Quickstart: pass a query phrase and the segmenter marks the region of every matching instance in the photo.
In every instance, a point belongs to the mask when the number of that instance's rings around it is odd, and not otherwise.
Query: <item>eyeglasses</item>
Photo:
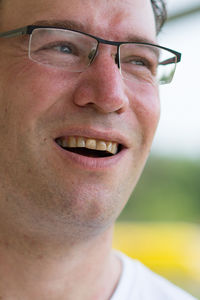
[[[26,34],[30,35],[29,42],[28,55],[31,60],[38,63],[52,67],[64,69],[71,72],[82,72],[88,68],[94,60],[98,52],[99,44],[106,44],[118,47],[115,56],[115,61],[124,79],[132,81],[166,84],[171,82],[174,75],[177,63],[181,61],[181,53],[162,46],[156,45],[150,43],[134,42],[124,42],[108,41],[80,31],[63,28],[40,26],[28,26],[3,33],[0,33],[0,38],[8,38]]]

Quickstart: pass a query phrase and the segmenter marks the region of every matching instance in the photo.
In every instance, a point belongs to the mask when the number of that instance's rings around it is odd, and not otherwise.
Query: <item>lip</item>
[[[61,130],[54,138],[54,145],[57,152],[62,158],[62,159],[68,163],[73,163],[78,167],[87,170],[105,170],[113,167],[122,160],[130,146],[126,138],[122,135],[117,132],[107,130],[106,132],[92,129],[87,129],[83,128],[77,129],[69,129],[65,130]],[[83,156],[79,154],[64,150],[57,144],[55,140],[60,137],[67,137],[70,136],[82,136],[88,138],[93,138],[106,141],[110,141],[115,142],[122,145],[122,150],[118,153],[112,156],[96,158],[97,157],[91,157]]]
[[[98,130],[89,128],[88,129],[84,128],[72,129],[74,128],[69,129],[65,130],[64,129],[59,131],[54,138],[54,140],[61,137],[78,136],[88,138],[93,138],[99,140],[115,142],[122,145],[124,149],[125,148],[129,148],[131,146],[128,140],[125,136],[118,132],[113,130],[109,130],[103,131]]]

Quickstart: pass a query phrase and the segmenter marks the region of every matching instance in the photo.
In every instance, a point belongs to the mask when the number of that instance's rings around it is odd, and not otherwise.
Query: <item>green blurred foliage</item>
[[[127,204],[119,218],[119,221],[173,221],[194,222],[199,223],[200,219],[200,160],[189,160],[174,158],[166,158],[154,156],[150,156],[148,160],[140,180]]]

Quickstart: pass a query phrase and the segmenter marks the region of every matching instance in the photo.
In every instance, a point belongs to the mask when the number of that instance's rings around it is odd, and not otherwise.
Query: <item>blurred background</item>
[[[162,275],[200,299],[200,116],[200,0],[167,0],[168,10],[168,21],[159,36],[159,44],[173,49],[182,53],[182,62],[178,64],[173,82],[169,85],[161,86],[160,90],[161,102],[161,120],[155,138],[150,156],[142,176],[136,188],[116,225],[113,246],[134,258],[138,259],[153,270]]]

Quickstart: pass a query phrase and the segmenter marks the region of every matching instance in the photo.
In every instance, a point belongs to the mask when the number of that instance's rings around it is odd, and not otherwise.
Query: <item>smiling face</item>
[[[34,229],[43,230],[47,228],[60,234],[72,232],[93,233],[103,229],[114,221],[127,201],[140,175],[149,152],[159,117],[159,107],[158,88],[153,84],[131,83],[123,79],[113,59],[116,50],[116,46],[100,45],[97,56],[90,67],[82,73],[75,73],[46,66],[29,60],[27,53],[28,36],[0,40],[0,145],[1,149],[0,164],[1,179],[0,184],[1,199],[0,208],[0,219],[21,223],[25,229],[28,223]],[[7,0],[3,8],[2,31],[8,31],[44,20],[52,22],[62,20],[73,23],[73,29],[79,29],[80,25],[83,31],[109,40],[126,41],[130,36],[155,41],[156,37],[154,17],[150,1],[144,0],[109,1],[105,0],[81,0],[68,1],[62,0],[58,2],[51,0],[28,0]],[[105,156],[105,152],[96,152],[96,150],[114,153],[118,151],[116,155]],[[72,147],[71,152],[62,148]],[[84,148],[77,150],[78,145]],[[84,149],[92,147],[92,151]]]

